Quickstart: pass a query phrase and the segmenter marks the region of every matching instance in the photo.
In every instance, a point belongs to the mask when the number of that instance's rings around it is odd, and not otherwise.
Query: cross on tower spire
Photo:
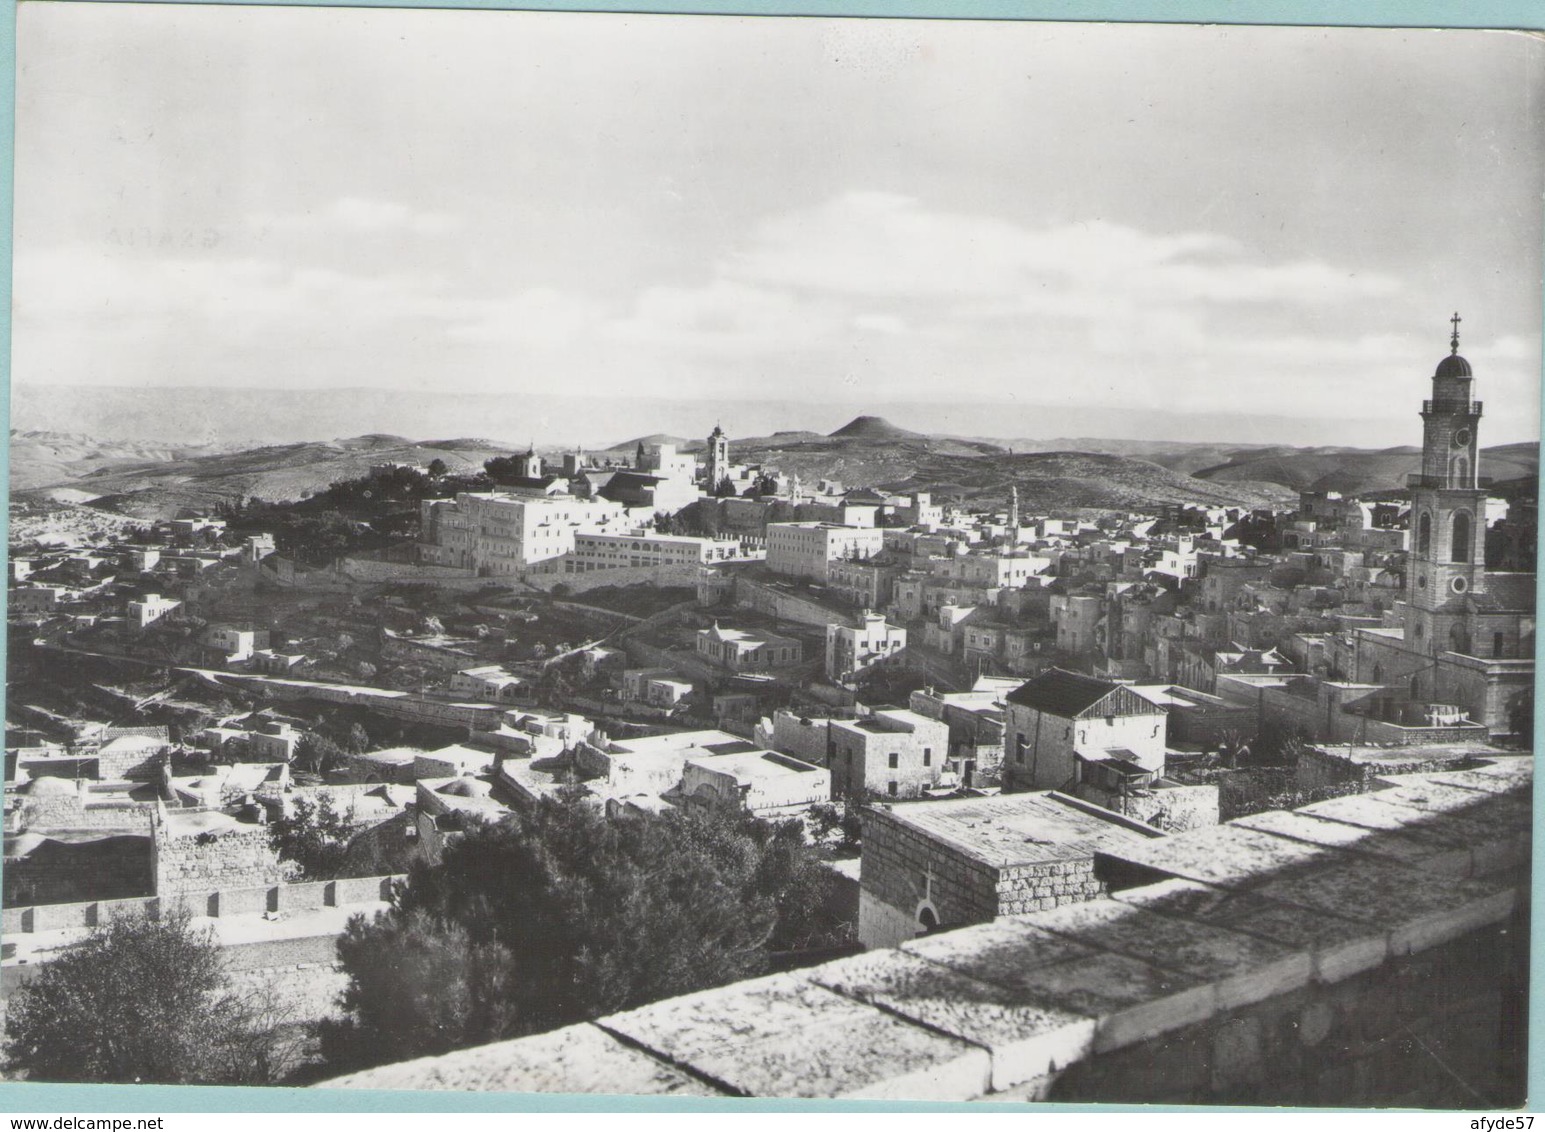
[[[1451,354],[1457,355],[1459,340],[1459,324],[1462,320],[1460,316],[1456,311],[1450,321],[1453,326],[1453,331],[1451,339]]]

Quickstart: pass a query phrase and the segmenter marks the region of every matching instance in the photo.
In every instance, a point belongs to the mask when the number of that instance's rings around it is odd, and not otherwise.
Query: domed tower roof
[[[1473,373],[1470,364],[1465,358],[1455,353],[1443,358],[1436,368],[1434,376],[1438,378],[1473,378]]]
[[[1459,325],[1462,319],[1456,312],[1450,321],[1453,327],[1451,342],[1451,354],[1440,361],[1434,373],[1434,378],[1449,378],[1468,379],[1473,377],[1471,367],[1467,360],[1458,354],[1459,340]]]

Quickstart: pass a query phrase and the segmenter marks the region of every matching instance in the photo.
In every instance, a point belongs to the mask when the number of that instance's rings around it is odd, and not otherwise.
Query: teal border
[[[423,8],[768,16],[996,19],[1059,21],[1533,30],[1545,34],[1545,5],[1536,0],[1187,0],[739,0],[523,0],[359,0],[331,5],[311,0],[201,0],[231,5]],[[1041,1105],[709,1099],[534,1094],[151,1086],[82,1086],[0,1083],[0,1114],[18,1115],[239,1112],[642,1112],[850,1112],[1027,1113],[1041,1111],[1136,1113],[1151,1112],[1271,1113],[1281,1110],[1261,1107],[1064,1104]],[[0,0],[0,262],[11,263],[12,243],[17,0]],[[1529,1111],[1545,1108],[1545,923],[1537,906],[1531,912]],[[8,466],[11,299],[9,270],[0,275],[0,338],[7,395],[0,403],[5,429],[0,445]],[[1545,877],[1545,846],[1535,841],[1532,875]],[[1545,737],[1545,720],[1536,717],[1535,751]],[[8,534],[8,511],[0,508],[0,534]],[[1537,601],[1545,606],[1545,575],[1540,575]],[[118,0],[47,0],[51,2],[110,3]],[[1545,674],[1537,671],[1536,694],[1545,689]],[[1545,401],[1542,397],[1541,435],[1545,437]],[[4,661],[5,638],[0,635],[0,668]],[[1355,1109],[1318,1109],[1326,1113],[1364,1111]],[[154,3],[179,3],[185,0],[145,0]]]

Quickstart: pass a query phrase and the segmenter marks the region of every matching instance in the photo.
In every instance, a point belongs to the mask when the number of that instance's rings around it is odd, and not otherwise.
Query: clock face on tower
[[[1471,437],[1470,430],[1463,428],[1455,433],[1451,442],[1455,448],[1461,448],[1465,447],[1469,444]]]

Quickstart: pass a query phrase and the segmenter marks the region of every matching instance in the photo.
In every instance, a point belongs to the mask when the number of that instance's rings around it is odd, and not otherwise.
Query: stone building
[[[883,709],[862,720],[831,720],[828,725],[828,766],[832,772],[833,794],[861,800],[871,795],[894,798],[916,798],[938,782],[947,768],[949,733],[947,725],[909,710]]]
[[[843,683],[851,680],[861,672],[893,658],[907,646],[906,628],[890,625],[883,616],[865,611],[858,627],[834,623],[827,626],[825,669],[827,677],[834,682]]]
[[[875,527],[852,527],[823,522],[767,523],[767,568],[774,573],[826,582],[829,563],[845,558],[866,559],[880,552],[884,545],[884,529]]]
[[[787,816],[799,813],[814,805],[829,802],[831,797],[831,777],[828,769],[774,751],[750,750],[720,754],[704,754],[687,758],[683,766],[680,790],[684,799],[714,808],[742,809],[756,816]]]
[[[472,570],[489,575],[518,575],[560,563],[575,550],[575,535],[580,529],[601,533],[623,522],[623,506],[605,499],[585,500],[566,495],[530,496],[504,492],[460,493],[453,500],[425,499],[421,506],[420,560],[425,564]]]
[[[860,940],[868,948],[895,947],[918,935],[1094,899],[1106,893],[1095,873],[1094,854],[1122,843],[1141,842],[1161,836],[1158,831],[1055,792],[984,798],[968,798],[870,809],[865,815],[858,932]]]
[[[799,640],[763,631],[723,627],[716,621],[711,628],[700,630],[695,634],[696,653],[706,660],[735,672],[756,672],[799,665],[803,662],[803,643]]]
[[[1005,755],[1002,774],[1004,791],[1039,789],[1070,789],[1083,780],[1100,786],[1115,778],[1138,785],[1163,774],[1165,754],[1165,710],[1123,685],[1053,667],[1007,695],[1005,710]]]

